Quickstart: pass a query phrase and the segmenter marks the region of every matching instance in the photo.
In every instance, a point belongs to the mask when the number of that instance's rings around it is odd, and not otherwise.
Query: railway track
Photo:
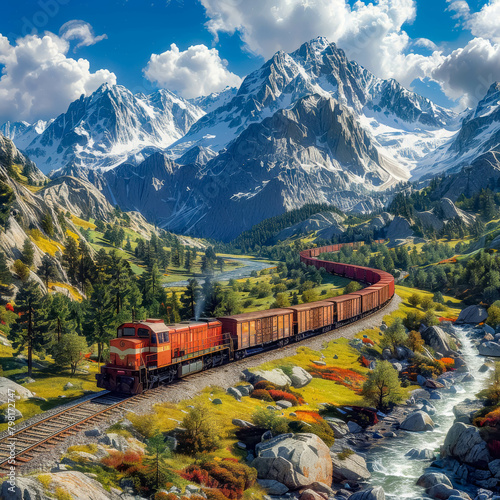
[[[0,440],[0,476],[13,467],[19,468],[30,461],[38,454],[43,453],[58,445],[69,437],[81,431],[96,425],[102,419],[111,417],[117,413],[129,410],[128,404],[153,398],[157,390],[165,388],[160,387],[135,396],[122,396],[110,393],[106,393],[64,409],[59,412],[37,421],[9,435],[3,436]]]

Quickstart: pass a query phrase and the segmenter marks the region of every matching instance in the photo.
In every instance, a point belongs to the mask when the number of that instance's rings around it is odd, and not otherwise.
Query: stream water
[[[477,370],[484,362],[484,358],[477,354],[477,349],[466,334],[471,328],[455,326],[455,331],[462,344],[462,354],[471,374],[475,377],[474,381],[457,384],[463,388],[463,392],[454,393],[449,390],[440,390],[443,399],[430,401],[436,409],[436,414],[431,416],[437,427],[432,431],[415,433],[403,431],[399,431],[399,437],[385,440],[381,445],[372,448],[366,452],[365,457],[372,470],[371,484],[383,487],[386,493],[386,498],[392,500],[429,498],[421,487],[416,486],[416,481],[429,466],[430,461],[411,460],[404,455],[413,448],[418,450],[429,449],[438,453],[440,447],[444,442],[447,432],[454,422],[453,407],[467,398],[474,399],[475,394],[483,388],[489,373],[481,373]],[[435,469],[436,472],[444,472],[439,469]],[[465,486],[459,486],[463,491]]]

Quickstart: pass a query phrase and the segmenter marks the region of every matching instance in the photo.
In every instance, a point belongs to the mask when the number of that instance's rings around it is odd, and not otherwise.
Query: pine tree
[[[156,431],[147,441],[146,454],[144,461],[148,469],[148,474],[151,478],[154,490],[159,490],[162,485],[166,483],[171,476],[170,470],[166,464],[166,459],[171,456],[171,451],[163,435],[160,431]]]
[[[27,347],[28,353],[28,377],[32,377],[33,351],[44,345],[45,319],[41,293],[38,285],[34,280],[29,280],[23,284],[16,298],[15,312],[19,315],[15,322],[12,326],[8,336],[11,341],[14,348],[20,351]]]
[[[109,264],[107,272],[109,276],[109,287],[111,296],[114,297],[115,309],[116,314],[120,313],[124,305],[125,300],[129,292],[130,288],[131,271],[129,263],[120,257],[116,251],[112,251],[109,255]]]
[[[21,261],[29,267],[33,266],[34,258],[34,248],[30,238],[26,238],[24,242],[22,252]]]
[[[153,265],[148,268],[146,272],[142,275],[141,284],[144,297],[144,302],[146,306],[152,305],[161,286],[161,275],[158,268],[158,266],[155,262]]]
[[[184,293],[182,301],[186,309],[186,313],[192,318],[196,317],[195,307],[198,300],[199,292],[200,288],[197,280],[193,278],[188,280],[188,284]]]
[[[55,231],[54,230],[54,226],[52,217],[51,212],[47,210],[44,214],[41,221],[41,226],[44,231],[50,238],[54,236]]]
[[[15,200],[15,195],[12,189],[4,182],[0,180],[0,224],[4,229],[8,229],[9,219],[12,206]]]
[[[79,254],[78,247],[75,240],[71,237],[67,237],[66,241],[66,245],[63,252],[63,265],[65,266],[68,276],[73,283],[77,283],[78,281],[79,258]]]
[[[53,331],[56,342],[60,342],[62,336],[72,331],[73,322],[70,317],[71,314],[70,307],[71,300],[61,293],[57,293],[50,297],[47,310],[48,310],[47,318],[49,327],[49,332]]]
[[[40,265],[37,270],[37,273],[43,281],[45,285],[47,290],[47,295],[49,292],[49,281],[56,279],[57,275],[57,272],[55,264],[48,254],[45,254]]]
[[[128,301],[131,311],[132,321],[137,321],[138,317],[139,308],[141,307],[143,299],[142,294],[135,280],[131,281],[128,296]]]
[[[3,295],[9,286],[12,282],[12,275],[7,264],[6,258],[4,253],[0,251],[0,291]]]
[[[98,347],[98,362],[101,363],[103,349],[116,334],[113,314],[114,308],[114,304],[110,297],[106,286],[102,284],[98,284],[94,287],[85,316],[84,331],[85,336],[89,345],[96,343]]]

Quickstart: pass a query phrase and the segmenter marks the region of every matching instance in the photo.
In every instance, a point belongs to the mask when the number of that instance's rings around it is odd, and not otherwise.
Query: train
[[[98,387],[123,394],[135,395],[161,384],[166,384],[190,374],[225,364],[269,349],[278,348],[314,335],[322,334],[363,318],[385,306],[393,297],[395,290],[394,277],[387,272],[360,266],[322,260],[317,257],[323,253],[337,252],[344,245],[356,247],[361,243],[346,243],[313,248],[300,252],[300,260],[307,265],[325,269],[329,273],[349,278],[365,285],[361,290],[332,298],[288,307],[215,318],[205,318],[166,325],[162,319],[150,319],[121,324],[117,330],[117,337],[110,341],[110,360],[96,376]]]

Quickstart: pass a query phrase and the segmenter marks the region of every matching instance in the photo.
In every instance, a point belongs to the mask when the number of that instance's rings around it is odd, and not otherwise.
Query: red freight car
[[[293,306],[286,308],[293,311],[293,316],[295,327],[295,335],[310,331],[312,332],[329,327],[334,324],[336,320],[334,303],[326,301],[319,301],[315,302]]]
[[[358,295],[348,294],[337,297],[328,299],[325,300],[335,303],[336,309],[337,322],[343,322],[352,318],[358,317],[361,313],[361,299]]]
[[[288,342],[289,337],[293,336],[293,311],[286,309],[272,309],[265,311],[259,311],[218,318],[222,325],[223,331],[230,333],[234,343],[234,350],[238,351],[278,341]]]
[[[379,307],[379,296],[378,289],[371,286],[364,289],[355,292],[355,294],[361,297],[361,305],[363,314]]]

